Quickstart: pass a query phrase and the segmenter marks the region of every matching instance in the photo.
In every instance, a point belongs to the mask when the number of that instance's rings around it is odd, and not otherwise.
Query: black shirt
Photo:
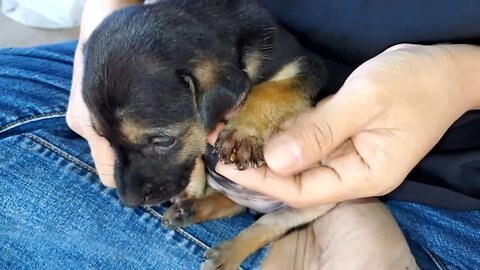
[[[351,72],[360,64],[391,46],[400,43],[432,44],[439,43],[456,43],[479,44],[480,38],[480,0],[464,0],[460,1],[444,0],[429,1],[415,0],[390,1],[380,0],[363,0],[349,1],[327,0],[261,0],[284,26],[297,35],[303,44],[325,58],[331,75],[328,91],[335,92]],[[442,139],[435,147],[413,170],[401,186],[391,193],[387,197],[454,209],[465,210],[480,209],[480,111],[470,111],[453,124]]]

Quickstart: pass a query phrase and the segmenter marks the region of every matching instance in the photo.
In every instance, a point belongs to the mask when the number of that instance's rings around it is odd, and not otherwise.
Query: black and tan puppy
[[[91,113],[95,129],[110,142],[116,153],[115,178],[119,196],[124,204],[131,207],[161,203],[176,197],[176,202],[165,214],[163,223],[172,228],[234,215],[244,211],[245,207],[237,204],[218,191],[207,187],[202,157],[206,150],[206,135],[234,108],[240,107],[239,111],[228,123],[218,139],[215,147],[221,161],[234,164],[239,169],[261,166],[263,162],[263,146],[284,120],[308,109],[325,84],[325,71],[319,58],[299,45],[295,38],[279,26],[270,15],[257,1],[213,0],[164,0],[154,4],[129,7],[116,12],[104,20],[85,45],[85,66],[82,94]],[[265,215],[235,238],[207,251],[203,269],[236,269],[246,257],[259,248],[277,239],[293,228],[310,222],[334,207],[329,205],[304,209],[283,208]]]

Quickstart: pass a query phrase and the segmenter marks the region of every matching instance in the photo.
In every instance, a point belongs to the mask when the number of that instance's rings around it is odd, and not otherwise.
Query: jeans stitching
[[[36,142],[57,154],[66,159],[70,161],[84,169],[96,175],[96,170],[92,167],[71,155],[64,152],[50,142],[38,136],[30,134],[22,135]],[[176,230],[176,231],[187,239],[204,249],[208,249],[210,247],[181,228]],[[146,206],[147,207],[142,207],[153,216],[161,221],[162,215],[158,212],[150,207]]]
[[[422,248],[432,260],[438,268],[438,269],[443,270],[448,270],[448,269],[445,265],[437,255],[431,252],[427,249],[423,247]]]
[[[195,238],[181,229],[177,229],[175,230],[184,236],[184,237],[188,238],[192,241],[196,242],[196,244],[200,246],[204,249],[206,250],[210,248],[210,247],[201,241]],[[161,220],[163,217],[164,216],[150,207],[146,206],[142,208],[146,209],[149,212],[156,217]]]
[[[188,233],[185,231],[181,229],[176,229],[177,232],[186,238],[194,242],[199,246],[207,250],[210,248],[208,245],[202,242],[198,239],[192,236]],[[151,213],[151,214],[155,216],[159,219],[162,219],[163,217],[164,216],[150,207],[146,206],[144,207],[142,207]],[[246,270],[241,266],[240,265],[239,270]]]
[[[38,136],[30,134],[26,134],[22,135],[38,143],[57,154],[75,164],[85,169],[91,173],[96,174],[96,170],[87,164],[81,161],[73,156],[62,151],[49,142]]]
[[[36,121],[50,119],[60,117],[65,117],[66,113],[67,112],[61,111],[63,112],[54,112],[37,115],[25,118],[20,119],[3,126],[0,126],[0,133],[2,133],[21,125],[30,123]]]

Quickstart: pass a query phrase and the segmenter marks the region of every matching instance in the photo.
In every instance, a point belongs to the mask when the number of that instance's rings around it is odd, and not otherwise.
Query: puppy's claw
[[[248,164],[246,163],[238,164],[238,163],[235,165],[236,169],[241,171],[246,169],[248,168]]]
[[[230,248],[229,242],[228,241],[221,244],[206,251],[203,256],[205,259],[201,267],[201,270],[235,270],[239,269],[241,262],[235,262],[235,255]]]
[[[163,216],[162,221],[163,226],[169,229],[175,229],[187,226],[194,223],[194,216],[195,212],[194,205],[192,200],[183,200],[176,203],[166,210]]]
[[[234,163],[237,170],[246,170],[248,167],[257,168],[264,163],[263,156],[263,140],[259,138],[240,131],[240,129],[230,128],[226,127],[220,134],[215,144],[218,153],[219,159],[222,164],[229,164]]]

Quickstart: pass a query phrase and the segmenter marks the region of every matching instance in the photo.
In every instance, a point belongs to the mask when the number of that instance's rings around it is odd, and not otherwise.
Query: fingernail
[[[267,146],[265,150],[265,158],[267,163],[269,167],[275,171],[288,171],[293,168],[298,164],[300,160],[301,150],[299,144],[292,137],[285,135],[280,135],[277,137],[273,138],[271,142]]]

